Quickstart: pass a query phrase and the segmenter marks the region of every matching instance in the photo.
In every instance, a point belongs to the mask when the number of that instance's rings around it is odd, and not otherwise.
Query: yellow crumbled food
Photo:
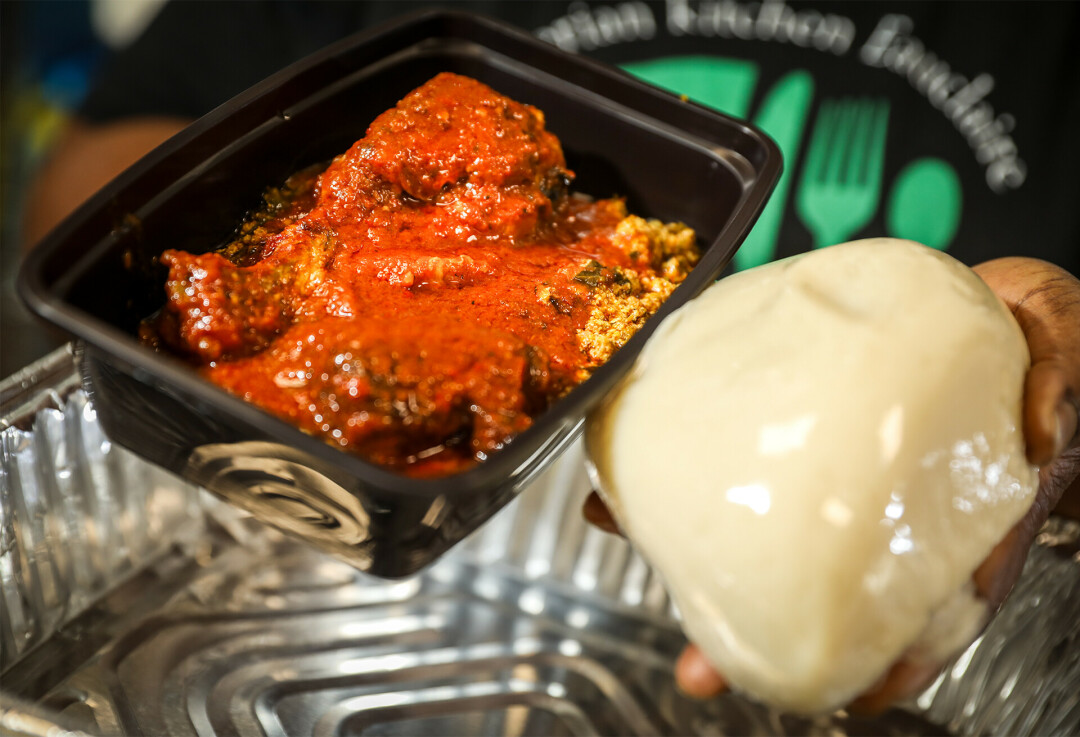
[[[613,240],[627,255],[635,268],[606,268],[595,262],[586,265],[578,279],[593,287],[590,299],[591,309],[586,325],[578,333],[579,344],[594,367],[603,363],[636,332],[669,296],[700,258],[694,231],[683,223],[666,223],[631,215],[618,222]]]
[[[700,257],[694,231],[683,223],[667,223],[654,219],[647,220],[635,215],[628,215],[616,226],[613,242],[629,256],[635,267],[644,267],[660,272],[671,281],[681,281]]]

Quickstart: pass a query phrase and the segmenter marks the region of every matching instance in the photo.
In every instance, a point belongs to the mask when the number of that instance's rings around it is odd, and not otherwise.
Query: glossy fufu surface
[[[839,707],[875,683],[900,656],[944,658],[978,632],[986,610],[971,594],[970,575],[1031,505],[1037,472],[1025,459],[1020,417],[1023,380],[1030,361],[1024,337],[1011,314],[971,270],[945,254],[908,241],[873,238],[816,251],[727,277],[672,315],[654,334],[630,376],[589,420],[585,438],[598,483],[621,528],[663,576],[681,612],[686,632],[734,687],[780,708],[809,713]]]

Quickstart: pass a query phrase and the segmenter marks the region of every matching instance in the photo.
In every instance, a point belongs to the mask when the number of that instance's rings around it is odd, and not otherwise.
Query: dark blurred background
[[[96,2],[92,0],[1,0],[0,5],[0,161],[0,357],[0,377],[5,377],[64,342],[28,313],[15,295],[14,286],[23,249],[21,213],[30,177],[54,143],[63,124],[83,99],[96,70],[105,57],[109,43],[122,43],[124,32],[136,32],[160,4],[157,0],[118,0],[114,2]]]

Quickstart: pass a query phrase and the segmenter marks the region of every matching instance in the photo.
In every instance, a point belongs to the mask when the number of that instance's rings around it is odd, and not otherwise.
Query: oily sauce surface
[[[444,72],[373,121],[365,136],[322,171],[307,170],[267,193],[265,206],[241,226],[237,239],[214,253],[164,252],[162,259],[169,269],[166,307],[142,328],[145,341],[188,358],[211,381],[314,434],[377,463],[413,476],[439,476],[463,470],[506,444],[557,398],[582,381],[640,326],[698,259],[692,231],[679,224],[668,225],[627,215],[621,199],[593,201],[568,194],[571,178],[558,139],[545,129],[541,111],[510,100],[475,80]]]

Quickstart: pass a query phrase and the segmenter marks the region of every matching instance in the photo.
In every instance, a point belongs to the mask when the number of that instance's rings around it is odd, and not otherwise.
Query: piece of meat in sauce
[[[491,330],[478,334],[454,319],[433,317],[426,325],[403,325],[380,320],[330,320],[293,326],[268,349],[252,357],[211,367],[206,374],[213,382],[248,400],[257,399],[265,409],[343,448],[362,448],[367,459],[391,469],[415,468],[415,475],[441,475],[462,470],[502,446],[528,426],[530,413],[542,408],[543,397],[529,394],[529,373],[535,369],[529,349],[516,337]],[[428,331],[438,331],[442,338],[439,352],[419,351]]]
[[[448,236],[530,236],[553,214],[552,198],[563,194],[571,178],[558,139],[545,129],[542,112],[493,92],[489,87],[469,78],[444,72],[406,97],[396,107],[375,118],[365,137],[333,161],[321,178],[318,205],[332,224],[371,219],[377,224],[384,219],[379,210],[391,213],[384,218],[408,226],[408,220],[424,219],[424,226]],[[397,209],[401,199],[438,207]]]

